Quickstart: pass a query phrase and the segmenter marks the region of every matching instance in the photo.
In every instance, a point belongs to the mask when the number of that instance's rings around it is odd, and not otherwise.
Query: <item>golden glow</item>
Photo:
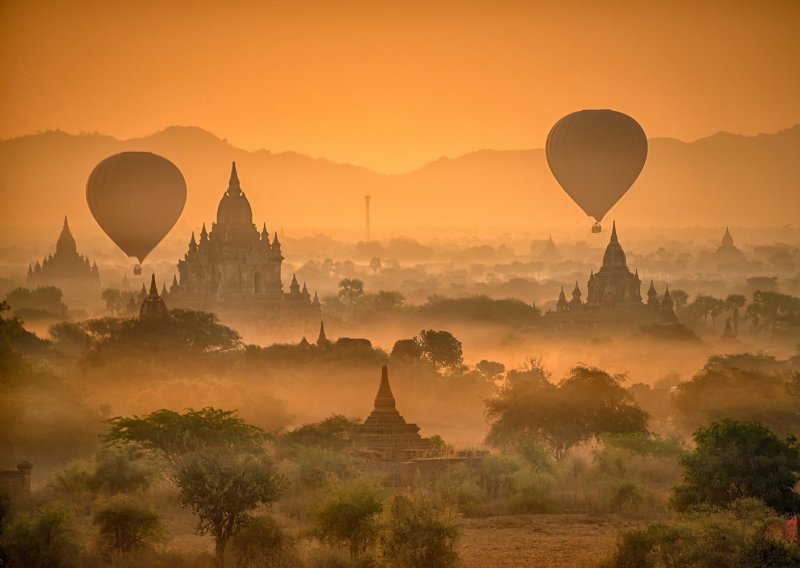
[[[122,138],[141,136],[174,124],[201,126],[246,149],[292,150],[390,172],[407,171],[441,155],[457,155],[474,149],[542,148],[548,129],[560,116],[579,108],[617,108],[635,117],[650,135],[693,139],[722,130],[745,134],[774,131],[800,122],[800,2],[411,2],[123,2],[119,1],[39,2],[6,0],[0,6],[0,138],[56,128],[71,132],[96,131]]]

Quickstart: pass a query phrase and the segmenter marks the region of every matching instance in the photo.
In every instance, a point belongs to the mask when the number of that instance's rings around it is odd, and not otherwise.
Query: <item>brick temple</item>
[[[419,433],[420,428],[417,424],[407,423],[396,407],[396,402],[390,386],[388,375],[388,369],[385,364],[382,368],[382,376],[372,412],[355,433],[354,441],[357,446],[369,452],[375,459],[394,462],[407,461],[424,455],[431,447],[429,440],[422,438]]]

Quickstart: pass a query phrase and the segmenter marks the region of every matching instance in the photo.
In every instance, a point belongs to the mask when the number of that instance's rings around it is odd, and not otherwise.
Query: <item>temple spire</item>
[[[156,284],[154,273],[152,273],[151,276],[151,281],[150,286],[149,295],[154,296],[158,296],[158,290]]]
[[[616,226],[615,221],[613,221],[612,226],[611,242],[616,243],[618,243],[618,238],[616,230]]]
[[[380,385],[375,400],[375,411],[392,412],[396,412],[396,403],[389,383],[387,366],[383,365]]]
[[[232,166],[228,189],[227,192],[231,195],[238,195],[241,193],[241,189],[237,171],[235,161],[232,161]]]

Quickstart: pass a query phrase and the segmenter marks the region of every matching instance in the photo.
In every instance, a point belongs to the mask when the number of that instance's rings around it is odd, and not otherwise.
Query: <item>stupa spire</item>
[[[235,161],[233,161],[232,166],[227,193],[231,195],[238,195],[241,193],[241,189],[237,171]]]
[[[156,284],[154,273],[152,273],[151,276],[151,280],[149,292],[149,295],[157,297],[158,295],[158,290]]]
[[[396,403],[389,383],[388,372],[388,367],[383,365],[380,385],[375,400],[375,411],[382,412],[396,412]]]

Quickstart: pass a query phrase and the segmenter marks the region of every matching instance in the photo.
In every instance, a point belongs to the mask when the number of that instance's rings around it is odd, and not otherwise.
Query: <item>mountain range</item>
[[[543,149],[501,151],[481,150],[453,158],[441,158],[409,173],[390,175],[293,152],[245,151],[201,128],[173,126],[144,138],[121,140],[98,134],[73,134],[51,131],[0,141],[0,232],[58,227],[65,213],[77,224],[91,225],[92,219],[85,201],[85,181],[93,168],[102,158],[128,149],[156,152],[173,161],[182,170],[188,186],[187,204],[176,228],[197,230],[202,222],[213,222],[218,201],[227,186],[231,162],[235,160],[243,188],[251,202],[257,225],[265,221],[271,230],[281,227],[348,227],[359,230],[364,224],[364,194],[372,195],[372,225],[377,228],[452,227],[482,229],[532,230],[541,226],[589,226],[591,222],[558,186],[548,169]],[[778,132],[748,137],[723,132],[689,143],[667,138],[650,139],[647,164],[636,183],[607,216],[633,225],[650,226],[728,225],[777,226],[796,223],[800,209],[800,124]]]

